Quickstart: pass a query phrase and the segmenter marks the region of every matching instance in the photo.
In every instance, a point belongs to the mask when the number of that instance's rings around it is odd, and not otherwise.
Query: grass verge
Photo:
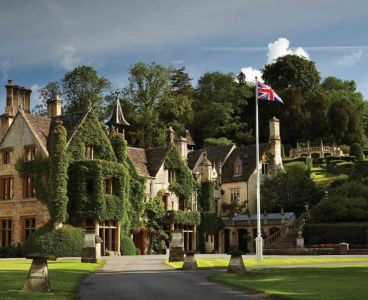
[[[214,274],[209,279],[213,281],[222,283],[237,287],[260,292],[282,299],[292,299],[305,300],[316,299],[331,300],[344,299],[355,300],[366,299],[368,291],[368,285],[366,284],[368,276],[368,264],[359,266],[347,267],[302,268],[290,269],[264,269],[252,270],[242,275],[223,273]]]
[[[33,299],[37,300],[48,299],[74,299],[78,290],[81,280],[86,276],[100,267],[104,264],[104,260],[99,260],[97,264],[92,264],[82,263],[76,259],[52,261],[48,263],[49,267],[49,273],[51,284],[52,292],[48,293],[44,293],[36,292],[34,293],[23,291],[22,290],[24,284],[31,264],[31,260],[18,259],[16,260],[0,260],[0,299]]]
[[[309,256],[307,257],[269,257],[265,257],[263,261],[259,262],[253,257],[249,257],[243,258],[244,263],[247,268],[280,266],[301,265],[317,264],[340,263],[350,263],[348,262],[357,263],[359,262],[368,264],[368,258],[360,257],[346,257],[342,256],[334,257],[323,257],[315,256],[311,257]],[[223,268],[227,267],[229,262],[229,258],[197,258],[197,263],[200,268]],[[181,268],[184,262],[169,262],[165,259],[165,263],[175,268]]]

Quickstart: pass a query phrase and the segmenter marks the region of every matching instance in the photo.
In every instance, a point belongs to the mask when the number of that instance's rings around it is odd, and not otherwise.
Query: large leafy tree
[[[131,67],[129,71],[130,76],[128,85],[124,90],[124,97],[128,103],[127,108],[131,111],[126,115],[132,125],[127,133],[129,140],[132,145],[143,147],[152,147],[163,146],[166,142],[166,135],[168,127],[171,125],[178,134],[183,134],[188,124],[190,124],[192,119],[192,99],[193,89],[191,86],[191,79],[184,68],[178,69],[168,68],[162,65],[154,63],[147,64],[140,62]]]
[[[274,62],[266,65],[263,69],[263,73],[262,77],[266,83],[270,85],[276,89],[284,89],[290,87],[296,87],[304,89],[310,89],[315,87],[319,85],[320,80],[320,76],[315,66],[315,63],[297,55],[286,55],[280,57]]]
[[[83,111],[91,105],[101,121],[106,118],[107,114],[106,107],[104,103],[104,95],[109,89],[111,85],[108,79],[98,75],[96,70],[90,66],[80,66],[71,71],[66,73],[60,81],[51,81],[39,90],[41,103],[34,108],[33,113],[41,115],[47,115],[47,101],[53,98],[57,94],[61,95],[63,102],[63,107],[64,113],[74,113]]]
[[[107,92],[111,85],[108,79],[98,75],[96,70],[90,66],[80,66],[71,71],[66,73],[61,82],[63,92],[64,108],[67,113],[79,112],[84,110],[91,105],[95,110],[100,119],[104,117],[103,105],[104,93]]]
[[[303,213],[305,204],[313,205],[317,203],[322,195],[311,178],[309,172],[298,166],[295,166],[288,169],[286,173],[280,173],[272,178],[266,178],[262,184],[261,189],[262,208],[270,212],[279,212],[282,207],[286,211],[291,211],[297,214]]]
[[[212,138],[226,137],[231,140],[240,144],[252,141],[252,136],[244,117],[243,113],[250,97],[252,97],[252,92],[251,87],[244,83],[240,83],[236,82],[234,74],[225,74],[218,72],[212,72],[206,73],[199,79],[195,94],[194,108],[195,112],[193,131],[197,140],[202,141],[206,138],[214,137]]]

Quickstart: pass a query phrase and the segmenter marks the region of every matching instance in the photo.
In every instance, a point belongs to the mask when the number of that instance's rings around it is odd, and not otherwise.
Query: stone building
[[[17,164],[31,162],[36,159],[50,159],[49,145],[52,128],[58,124],[66,129],[67,137],[67,153],[69,160],[68,192],[69,196],[68,213],[69,217],[68,222],[92,230],[102,238],[102,253],[120,252],[121,211],[112,216],[93,208],[94,203],[100,202],[104,206],[109,206],[111,201],[119,201],[116,181],[121,180],[113,174],[119,174],[124,165],[119,165],[110,140],[113,133],[122,133],[129,124],[125,119],[119,101],[115,105],[111,116],[107,123],[110,133],[105,130],[97,119],[92,108],[84,112],[66,115],[61,114],[61,100],[57,97],[48,102],[48,117],[30,115],[30,90],[14,85],[10,80],[6,86],[7,94],[5,113],[1,115],[0,146],[1,159],[0,172],[0,246],[23,243],[30,234],[50,221],[52,216],[47,205],[35,197],[34,176],[22,176],[17,168]],[[180,211],[182,215],[196,213],[196,195],[193,195],[190,208],[185,205],[186,199],[170,190],[169,186],[176,180],[176,172],[167,168],[165,163],[173,149],[176,149],[181,160],[186,164],[188,148],[194,145],[189,133],[184,137],[175,138],[173,130],[169,129],[167,147],[151,149],[127,147],[127,154],[138,174],[146,178],[145,195],[148,202],[161,191],[167,214]],[[184,245],[186,250],[196,250],[196,224],[181,224],[172,213],[171,222],[166,229],[168,234],[174,229],[182,229],[184,233]],[[134,237],[135,242],[142,254],[147,252],[148,241],[146,227],[137,228]],[[111,169],[109,174],[96,183],[97,173],[101,170]],[[54,226],[62,226],[62,222],[56,222]]]
[[[206,237],[206,248],[207,252],[217,251],[221,253],[228,252],[231,247],[237,247],[244,251],[254,252],[254,239],[256,235],[256,167],[261,174],[261,180],[266,176],[272,176],[284,170],[282,162],[281,151],[281,141],[279,121],[274,117],[269,121],[270,131],[269,142],[266,144],[260,144],[260,161],[256,164],[256,149],[255,145],[240,146],[231,145],[212,147],[200,150],[189,152],[188,157],[188,163],[193,172],[199,172],[199,177],[204,177],[217,182],[216,201],[218,216],[221,216],[225,224],[225,228],[216,235]],[[262,214],[263,233],[263,237],[269,236],[280,230],[286,224],[292,223],[295,219],[294,213],[280,213],[278,214]]]

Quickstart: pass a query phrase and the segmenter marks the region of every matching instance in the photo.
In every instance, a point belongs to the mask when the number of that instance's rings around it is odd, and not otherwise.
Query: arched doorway
[[[248,241],[248,233],[246,229],[239,229],[238,232],[238,249],[243,252],[249,252],[248,249],[247,243]]]
[[[225,229],[224,232],[224,252],[227,253],[229,252],[230,248],[230,229]]]

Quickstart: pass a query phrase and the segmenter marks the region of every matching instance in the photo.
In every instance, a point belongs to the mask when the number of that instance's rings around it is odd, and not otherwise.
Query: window
[[[112,182],[112,178],[108,178],[110,179],[106,179],[105,182],[105,194],[112,194],[113,186]]]
[[[24,149],[24,157],[25,161],[33,161],[35,158],[36,149],[34,145],[28,145],[30,146],[25,146]]]
[[[231,202],[235,202],[239,200],[240,198],[240,188],[231,188],[230,190],[231,198]]]
[[[268,164],[266,163],[262,163],[262,174],[268,174]]]
[[[3,149],[2,152],[2,160],[3,164],[10,164],[11,162],[11,154],[12,150],[10,149]]]
[[[13,182],[13,178],[11,177],[1,177],[0,180],[0,200],[10,200],[12,197]]]
[[[35,230],[36,221],[34,217],[29,218],[27,217],[22,219],[23,237],[23,241],[24,241],[28,238],[30,234],[34,232]]]
[[[180,196],[179,197],[179,210],[184,211],[185,209],[185,201],[184,197]]]
[[[31,198],[35,196],[35,192],[33,186],[33,181],[32,177],[24,177],[22,178],[23,182],[23,198]]]
[[[93,160],[94,158],[94,150],[92,146],[90,145],[86,145],[86,150],[85,155],[86,159]]]
[[[10,219],[0,219],[0,246],[4,247],[5,246],[10,245],[12,240],[12,220]]]
[[[176,175],[174,170],[170,170],[169,168],[168,173],[168,179],[169,183],[173,183],[176,182]]]
[[[243,171],[242,168],[242,164],[243,164],[242,160],[238,157],[237,157],[234,163],[234,173],[235,177],[237,175],[241,175]]]
[[[168,208],[168,195],[166,194],[164,195],[163,195],[162,199],[164,206],[164,207],[167,212]]]

